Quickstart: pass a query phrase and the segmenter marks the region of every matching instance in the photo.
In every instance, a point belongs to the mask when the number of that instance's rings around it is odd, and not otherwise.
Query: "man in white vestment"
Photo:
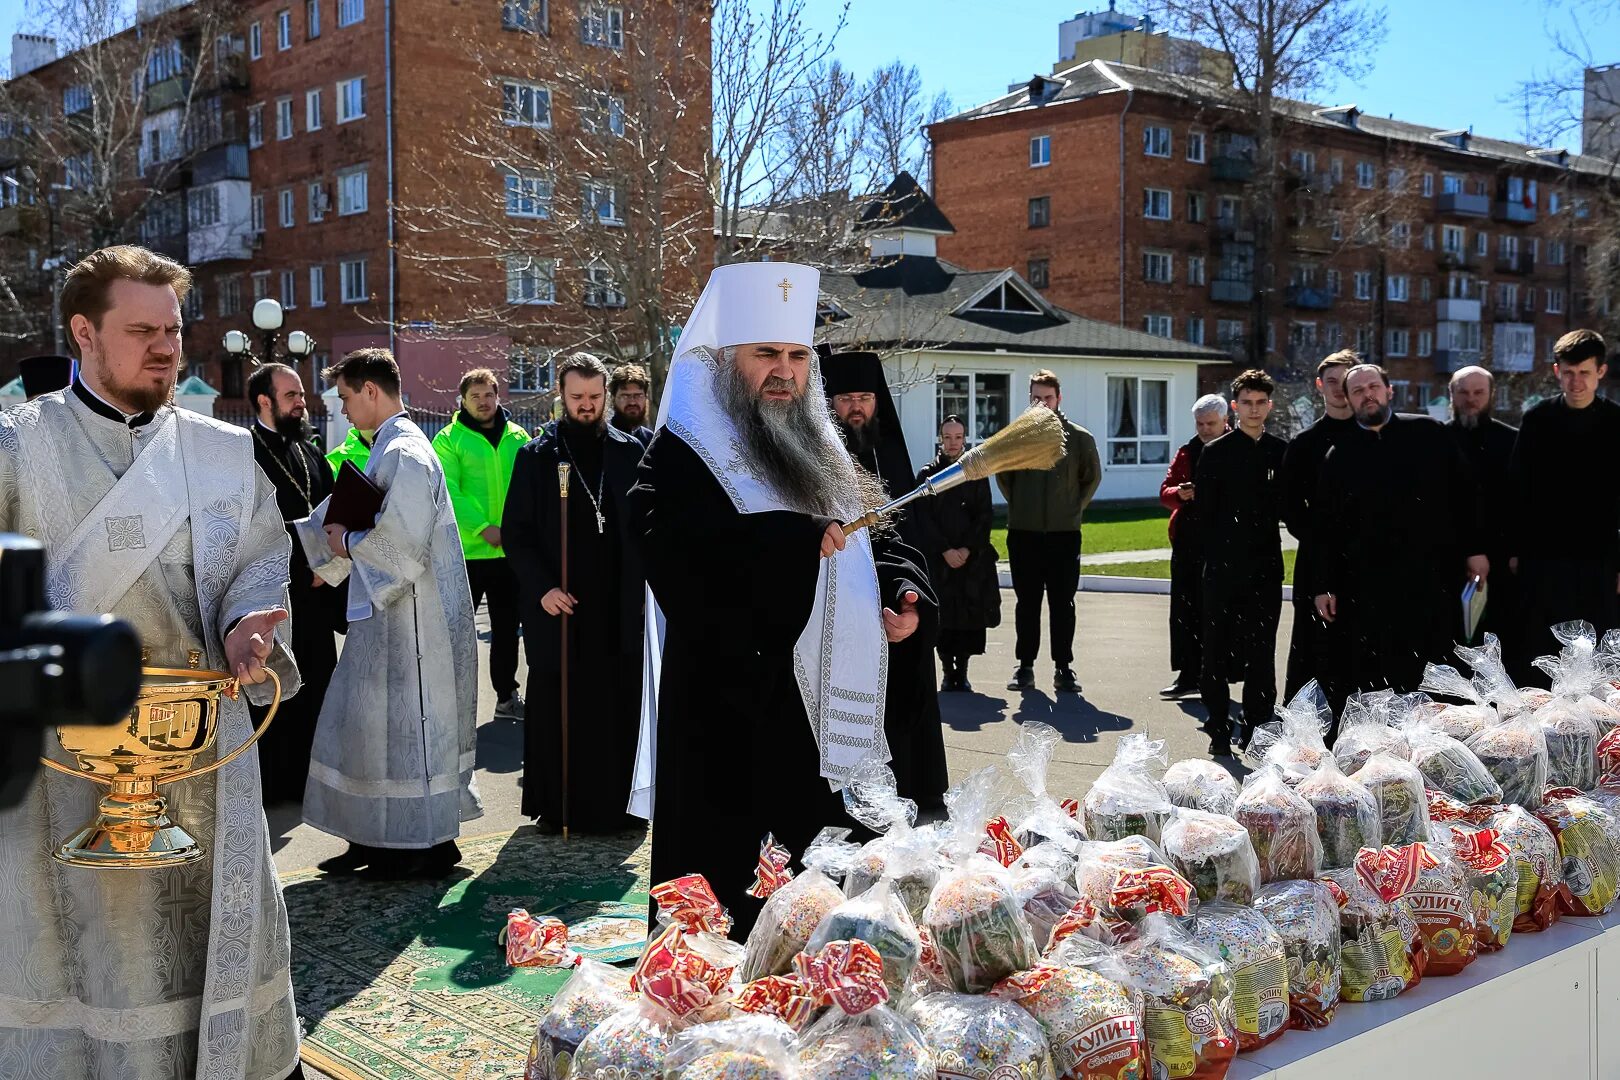
[[[462,822],[482,816],[482,805],[474,778],[477,671],[474,617],[460,538],[440,461],[425,434],[407,416],[401,401],[399,368],[386,348],[352,351],[322,374],[337,387],[345,415],[355,427],[375,432],[365,474],[385,495],[374,527],[351,531],[325,521],[331,497],[295,526],[313,571],[334,586],[347,578],[349,629],[318,720],[303,807],[305,823],[350,842],[349,850],[319,864],[327,873],[359,873],[379,879],[445,876],[461,858],[455,841]]]
[[[182,266],[137,246],[98,250],[68,271],[60,309],[80,365],[76,382],[0,415],[0,530],[26,534],[45,544],[49,565],[47,591],[52,608],[86,613],[113,612],[135,627],[153,666],[228,669],[244,683],[243,696],[222,700],[216,754],[233,750],[251,734],[248,702],[268,703],[267,665],[290,696],[299,684],[286,636],[289,543],[270,482],[255,465],[249,432],[169,404],[181,362],[181,305],[192,279]],[[111,870],[68,867],[48,854],[94,815],[102,787],[53,772],[42,772],[20,806],[0,813],[0,1073],[8,1080],[275,1080],[299,1074],[287,917],[269,850],[255,747],[212,775],[163,786],[172,813],[203,848],[202,859],[170,869]],[[55,738],[46,739],[47,754],[71,765]]]

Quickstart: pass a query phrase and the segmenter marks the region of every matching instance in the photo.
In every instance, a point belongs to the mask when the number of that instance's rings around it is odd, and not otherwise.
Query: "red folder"
[[[342,526],[352,531],[374,528],[383,505],[384,493],[350,461],[344,461],[339,469],[324,519],[325,524]]]

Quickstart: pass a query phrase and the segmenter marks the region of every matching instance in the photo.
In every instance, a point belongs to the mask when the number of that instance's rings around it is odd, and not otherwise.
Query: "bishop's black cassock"
[[[1314,677],[1332,698],[1334,666],[1326,652],[1325,624],[1314,608],[1315,579],[1326,541],[1313,536],[1314,506],[1319,487],[1321,464],[1330,450],[1359,427],[1352,418],[1338,419],[1324,415],[1289,442],[1282,466],[1283,522],[1298,542],[1295,567],[1293,597],[1294,618],[1285,676],[1284,700],[1291,701],[1304,685]]]
[[[550,424],[518,453],[501,523],[503,546],[518,583],[529,678],[526,700],[522,813],[556,827],[563,824],[561,748],[562,617],[547,614],[540,605],[545,593],[561,586],[561,503],[557,466],[572,465],[568,502],[568,592],[579,602],[568,620],[569,765],[568,824],[573,832],[612,832],[636,825],[625,814],[632,780],[641,703],[643,570],[628,499],[643,448],[635,438],[608,425],[582,428],[566,418]]]
[[[265,804],[303,799],[316,724],[337,659],[335,632],[346,627],[346,586],[317,585],[301,544],[294,535],[289,561],[289,596],[291,611],[291,647],[303,682],[300,691],[281,705],[270,729],[259,744],[260,767]],[[306,518],[333,491],[333,473],[322,455],[308,439],[290,438],[255,421],[252,426],[255,461],[275,487],[279,509],[286,523]],[[265,709],[251,705],[255,724],[262,720]]]
[[[1360,426],[1326,454],[1321,471],[1312,535],[1321,541],[1321,564],[1312,589],[1336,596],[1338,617],[1328,630],[1328,643],[1342,678],[1331,701],[1337,714],[1346,693],[1389,688],[1404,692],[1417,690],[1426,662],[1447,663],[1462,631],[1461,593],[1466,577],[1466,558],[1485,553],[1473,478],[1465,458],[1441,422],[1422,416],[1396,415],[1376,433]]]
[[[820,774],[820,755],[795,676],[795,644],[812,615],[821,567],[820,542],[833,519],[786,510],[740,513],[700,455],[668,428],[660,428],[642,460],[631,499],[647,562],[648,579],[666,621],[657,721],[657,787],[651,873],[654,881],[701,871],[736,921],[739,939],[752,927],[761,902],[745,895],[758,861],[761,838],[769,831],[797,857],[825,825],[851,824],[839,795]],[[872,537],[881,601],[896,611],[905,590],[919,592],[919,612],[930,598],[925,577],[893,538]]]
[[[1497,510],[1506,520],[1513,554],[1519,556],[1520,629],[1509,655],[1510,673],[1523,682],[1546,685],[1546,677],[1530,666],[1532,658],[1558,653],[1559,644],[1548,628],[1563,621],[1589,621],[1600,634],[1620,624],[1616,590],[1620,574],[1620,487],[1612,472],[1620,446],[1620,405],[1598,397],[1584,409],[1569,408],[1561,394],[1526,411],[1513,453],[1507,502]]]
[[[1512,658],[1517,652],[1519,590],[1517,576],[1510,571],[1509,514],[1509,470],[1518,429],[1497,420],[1485,417],[1485,422],[1467,428],[1454,419],[1446,425],[1468,462],[1474,478],[1485,547],[1491,569],[1487,594],[1487,606],[1476,635],[1481,641],[1486,632],[1497,634],[1506,657]]]
[[[916,633],[890,647],[884,730],[890,746],[899,793],[925,809],[939,809],[949,782],[938,701],[938,682],[934,652],[939,632],[935,609],[919,605],[923,617]],[[862,449],[856,446],[856,434],[839,421],[838,428],[858,465],[881,479],[892,498],[913,490],[915,478],[896,409],[886,382],[880,358],[870,351],[822,355],[825,390],[829,399],[843,393],[873,393],[878,401],[874,417],[876,441]],[[910,549],[905,556],[920,568],[928,565],[922,551],[926,542],[925,528],[909,506],[892,520],[900,541]]]

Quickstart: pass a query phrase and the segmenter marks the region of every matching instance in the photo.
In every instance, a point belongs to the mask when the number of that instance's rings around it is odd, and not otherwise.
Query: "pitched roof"
[[[932,198],[908,171],[901,170],[882,193],[870,199],[860,213],[856,228],[862,230],[910,228],[936,233],[954,234],[954,227]]]
[[[1110,61],[1090,60],[1061,70],[1048,77],[1063,86],[1043,103],[1030,101],[1029,86],[1021,85],[999,97],[939,122],[949,124],[1025,110],[1047,109],[1065,102],[1134,90],[1216,107],[1238,107],[1242,98],[1235,89],[1203,79]],[[1385,138],[1464,156],[1527,166],[1558,167],[1546,157],[1546,149],[1524,143],[1470,134],[1464,150],[1438,138],[1456,131],[1356,112],[1353,128],[1344,121],[1346,106],[1328,106],[1281,97],[1277,102],[1278,109],[1294,123],[1335,131],[1355,130],[1377,138]],[[1590,155],[1568,154],[1567,169],[1605,177],[1613,172],[1613,163]]]
[[[1224,352],[1118,327],[1050,305],[1012,270],[970,271],[940,259],[921,256],[899,256],[851,273],[822,273],[821,291],[841,312],[825,316],[817,337],[832,344],[944,349],[973,352],[1008,352],[1078,356],[1164,359],[1202,363],[1225,363],[1231,358]],[[1005,283],[1038,310],[1026,313],[969,310],[970,303]]]

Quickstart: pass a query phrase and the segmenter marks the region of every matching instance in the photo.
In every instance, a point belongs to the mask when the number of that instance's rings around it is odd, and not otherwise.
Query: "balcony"
[[[1491,207],[1489,197],[1483,194],[1443,193],[1438,196],[1437,206],[1439,213],[1475,217],[1489,217]]]
[[[1437,321],[1471,322],[1476,323],[1481,321],[1481,301],[1477,299],[1442,298],[1437,302]]]
[[[1333,306],[1334,298],[1329,289],[1316,287],[1289,285],[1286,291],[1286,303],[1292,307],[1307,310],[1328,310]]]
[[[1254,163],[1250,158],[1237,155],[1218,155],[1211,159],[1211,175],[1216,180],[1243,183],[1247,183],[1254,177]]]
[[[1288,231],[1288,241],[1292,249],[1298,251],[1318,253],[1327,253],[1334,250],[1331,225],[1302,225],[1291,227]]]
[[[1443,249],[1436,254],[1436,264],[1440,270],[1454,270],[1469,269],[1477,265],[1478,259],[1466,250]]]
[[[1535,315],[1535,309],[1521,302],[1512,304],[1499,303],[1493,306],[1491,314],[1491,322],[1498,324],[1510,324],[1533,323]]]
[[[1253,282],[1248,280],[1231,280],[1216,278],[1211,283],[1211,299],[1216,302],[1235,303],[1250,303],[1253,298]]]
[[[192,84],[191,75],[188,73],[175,76],[147,86],[144,99],[145,109],[148,114],[155,114],[182,105],[191,94]]]
[[[1522,251],[1511,254],[1498,255],[1495,262],[1496,273],[1503,274],[1530,275],[1534,270],[1534,259],[1529,251]]]
[[[1248,228],[1240,219],[1217,216],[1212,222],[1210,227],[1212,235],[1220,240],[1241,243],[1253,243],[1255,238],[1252,229]]]
[[[191,167],[191,181],[193,185],[204,185],[223,180],[250,180],[248,147],[245,141],[215,146],[199,154],[193,161]]]
[[[1436,373],[1453,373],[1465,367],[1478,365],[1481,355],[1479,349],[1436,349],[1433,354],[1433,362]]]
[[[1495,202],[1492,216],[1496,221],[1501,222],[1519,224],[1534,224],[1537,219],[1537,209],[1533,206],[1526,206],[1519,202],[1504,199]]]
[[[1535,343],[1534,326],[1529,323],[1502,322],[1493,327],[1492,340],[1492,370],[1499,372],[1531,372],[1535,365]]]

